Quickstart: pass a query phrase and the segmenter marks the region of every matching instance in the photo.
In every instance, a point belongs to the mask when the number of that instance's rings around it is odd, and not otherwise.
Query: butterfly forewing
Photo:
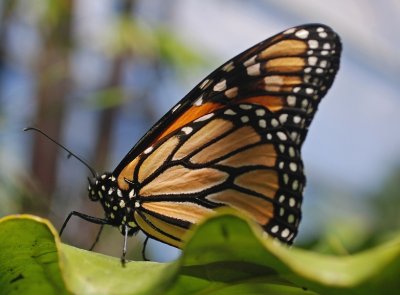
[[[227,206],[237,209],[255,220],[271,235],[290,244],[296,234],[301,215],[300,208],[305,180],[300,150],[310,124],[320,101],[332,83],[339,66],[341,46],[338,36],[328,27],[317,24],[302,26],[290,29],[258,44],[227,62],[202,81],[152,128],[127,155],[113,173],[117,177],[118,189],[127,190],[133,186],[137,192],[134,217],[136,224],[149,235],[156,239],[178,247],[187,228],[196,223],[203,217],[214,213],[216,208]]]

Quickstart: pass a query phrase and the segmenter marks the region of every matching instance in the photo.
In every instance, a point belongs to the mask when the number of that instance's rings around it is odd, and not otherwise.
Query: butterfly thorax
[[[106,217],[110,223],[108,224],[118,227],[123,234],[124,232],[125,225],[129,227],[132,234],[137,231],[137,226],[134,221],[133,216],[135,208],[136,196],[134,188],[129,191],[123,191],[118,188],[116,177],[109,173],[104,173],[96,178],[94,181],[89,181],[89,198],[93,201],[99,201],[103,207]]]

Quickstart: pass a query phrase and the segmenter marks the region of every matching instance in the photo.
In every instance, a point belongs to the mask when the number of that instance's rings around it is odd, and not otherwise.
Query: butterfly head
[[[130,217],[133,214],[130,214],[134,207],[134,203],[135,201],[132,197],[132,193],[127,193],[118,188],[116,177],[109,173],[105,173],[95,178],[88,178],[89,184],[88,188],[90,200],[95,201],[100,201],[106,214],[106,218],[109,219],[111,225],[119,226],[125,223],[128,223],[132,221]]]

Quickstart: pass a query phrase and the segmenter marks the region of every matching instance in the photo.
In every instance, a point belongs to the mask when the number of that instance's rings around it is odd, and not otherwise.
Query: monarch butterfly
[[[92,201],[100,201],[105,213],[105,218],[92,217],[75,211],[70,213],[61,230],[73,215],[95,223],[116,226],[125,237],[123,260],[126,252],[126,239],[141,230],[149,237],[179,248],[183,245],[182,237],[191,226],[220,207],[232,207],[252,218],[270,235],[290,245],[296,235],[301,216],[302,193],[305,185],[305,178],[300,150],[320,101],[331,85],[338,70],[341,51],[340,37],[330,28],[320,24],[308,24],[289,29],[255,45],[222,65],[203,80],[155,124],[129,152],[112,173],[104,173],[89,180],[89,196]]]

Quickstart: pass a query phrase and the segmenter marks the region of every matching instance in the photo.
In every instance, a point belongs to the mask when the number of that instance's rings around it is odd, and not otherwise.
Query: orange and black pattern
[[[122,233],[127,225],[131,234],[140,229],[153,238],[177,247],[181,246],[183,236],[188,228],[206,216],[215,213],[215,208],[226,207],[235,208],[259,223],[268,234],[290,244],[296,235],[301,216],[302,193],[305,185],[305,179],[300,149],[320,101],[331,85],[338,69],[341,50],[340,38],[328,27],[317,23],[292,28],[256,45],[227,62],[202,81],[154,126],[132,149],[113,172],[101,175],[89,188],[91,199],[101,201],[110,224],[120,227]]]

